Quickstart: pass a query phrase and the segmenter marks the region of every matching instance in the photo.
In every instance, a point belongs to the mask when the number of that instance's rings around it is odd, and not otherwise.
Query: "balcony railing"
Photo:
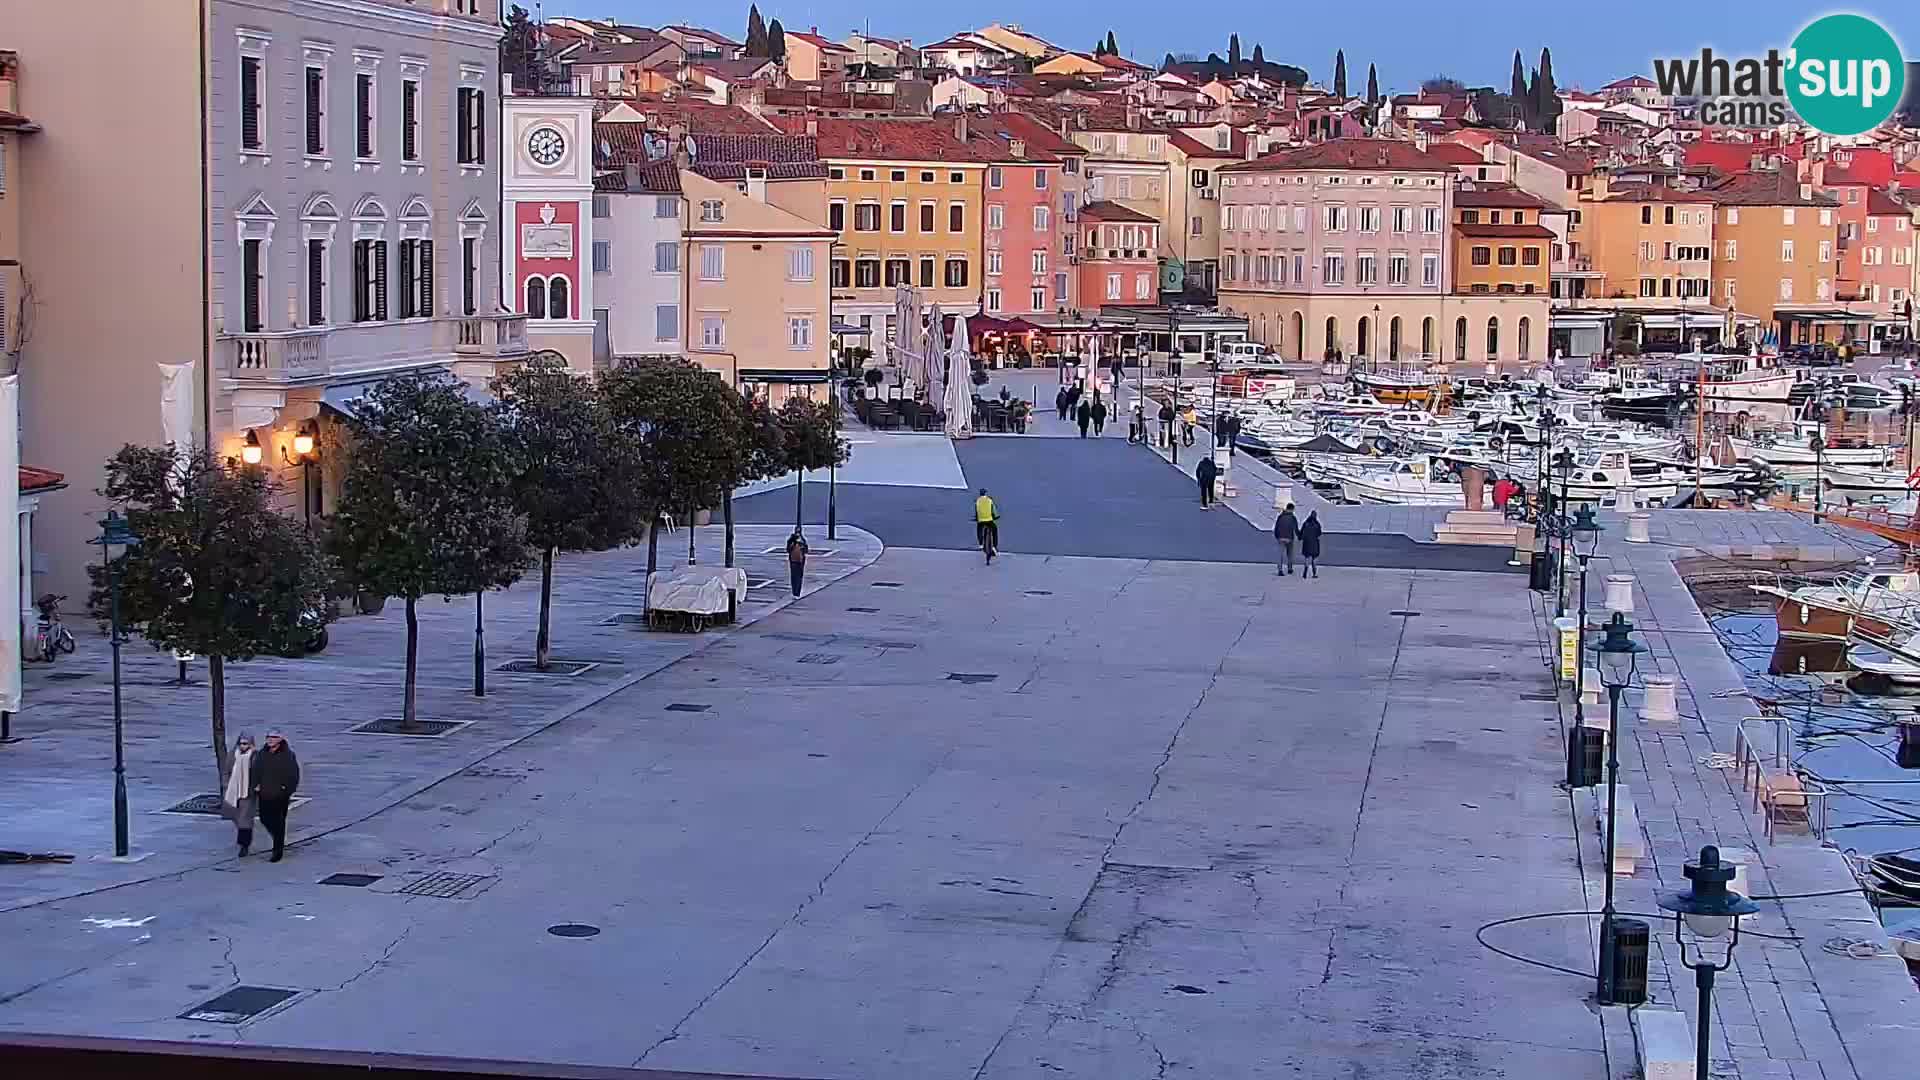
[[[316,327],[301,330],[233,335],[230,339],[234,345],[231,363],[231,376],[237,379],[270,382],[289,381],[327,375],[330,370],[326,346],[332,327]]]
[[[512,357],[527,352],[527,319],[525,315],[502,314],[487,316],[466,316],[456,319],[456,336],[453,347],[455,354],[471,356]]]
[[[268,384],[309,381],[364,371],[452,361],[457,358],[504,359],[523,357],[528,351],[525,315],[497,314],[345,324],[280,331],[226,335],[222,340],[231,343],[227,361],[230,379]]]

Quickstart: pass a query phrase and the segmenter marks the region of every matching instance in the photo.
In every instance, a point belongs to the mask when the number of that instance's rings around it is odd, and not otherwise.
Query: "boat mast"
[[[1696,370],[1696,487],[1695,504],[1698,509],[1705,501],[1702,481],[1703,475],[1703,461],[1706,451],[1704,439],[1704,413],[1705,362],[1703,357],[1697,359]]]

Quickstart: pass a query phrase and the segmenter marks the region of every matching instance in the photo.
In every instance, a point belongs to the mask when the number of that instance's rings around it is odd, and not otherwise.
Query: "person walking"
[[[1295,545],[1299,532],[1299,524],[1295,514],[1295,504],[1288,503],[1279,515],[1273,529],[1273,535],[1278,545],[1280,557],[1277,563],[1276,576],[1289,575],[1293,574],[1293,566]]]
[[[1230,458],[1236,456],[1237,444],[1237,438],[1241,431],[1242,421],[1241,417],[1237,413],[1227,415],[1223,422],[1225,436]]]
[[[809,549],[801,531],[797,527],[786,543],[786,552],[789,559],[792,595],[797,598],[801,595],[804,576],[805,564]]]
[[[1312,511],[1300,528],[1301,551],[1305,566],[1302,575],[1317,578],[1317,562],[1321,554],[1323,528],[1317,517],[1317,511]]]
[[[1058,419],[1064,422],[1067,418],[1067,390],[1063,384],[1056,393],[1056,411]]]
[[[298,789],[300,774],[297,758],[281,732],[268,732],[264,748],[250,758],[250,782],[257,801],[259,819],[272,838],[273,848],[270,861],[277,862],[283,858],[287,828],[287,817],[291,801]]]
[[[1183,445],[1189,447],[1194,445],[1195,437],[1194,433],[1197,422],[1197,413],[1193,405],[1188,405],[1181,416]]]
[[[1094,435],[1098,436],[1102,435],[1106,419],[1108,415],[1108,407],[1100,396],[1096,394],[1092,407],[1091,415]]]
[[[222,811],[235,825],[239,857],[244,857],[249,854],[258,805],[252,778],[252,760],[256,749],[250,734],[241,733],[236,740],[222,797]]]
[[[1203,456],[1196,469],[1196,476],[1200,489],[1200,501],[1202,509],[1212,509],[1215,496],[1215,487],[1218,471],[1211,455]]]
[[[1090,403],[1084,400],[1079,403],[1077,410],[1077,422],[1081,439],[1087,437],[1092,417],[1092,407]]]
[[[1173,427],[1176,416],[1170,402],[1163,402],[1159,411],[1158,416],[1161,427],[1161,447],[1170,447],[1173,443],[1174,436]]]

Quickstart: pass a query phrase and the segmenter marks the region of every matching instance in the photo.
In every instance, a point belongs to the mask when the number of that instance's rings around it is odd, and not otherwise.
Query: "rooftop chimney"
[[[818,134],[818,124],[817,117],[810,115],[806,118],[805,132],[807,136],[811,138],[817,138]]]
[[[1024,159],[1026,156],[1026,146],[1024,140],[1018,138],[1014,138],[1009,141],[1009,151],[1011,156],[1015,159]]]
[[[954,130],[956,139],[962,143],[968,142],[969,134],[969,115],[964,109],[956,116]]]

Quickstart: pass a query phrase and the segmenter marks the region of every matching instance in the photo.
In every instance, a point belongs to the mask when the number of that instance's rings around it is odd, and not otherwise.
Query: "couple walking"
[[[1317,561],[1320,556],[1323,528],[1317,517],[1317,511],[1312,511],[1303,524],[1296,519],[1294,504],[1288,503],[1277,519],[1272,532],[1280,548],[1280,558],[1277,564],[1277,576],[1293,574],[1294,552],[1297,541],[1304,564],[1301,576],[1317,578]]]
[[[273,839],[273,848],[270,861],[277,862],[283,858],[288,809],[299,783],[300,774],[297,758],[280,732],[269,732],[264,748],[256,750],[250,735],[242,733],[236,741],[227,781],[222,797],[222,811],[236,825],[239,856],[249,854],[256,814]]]

